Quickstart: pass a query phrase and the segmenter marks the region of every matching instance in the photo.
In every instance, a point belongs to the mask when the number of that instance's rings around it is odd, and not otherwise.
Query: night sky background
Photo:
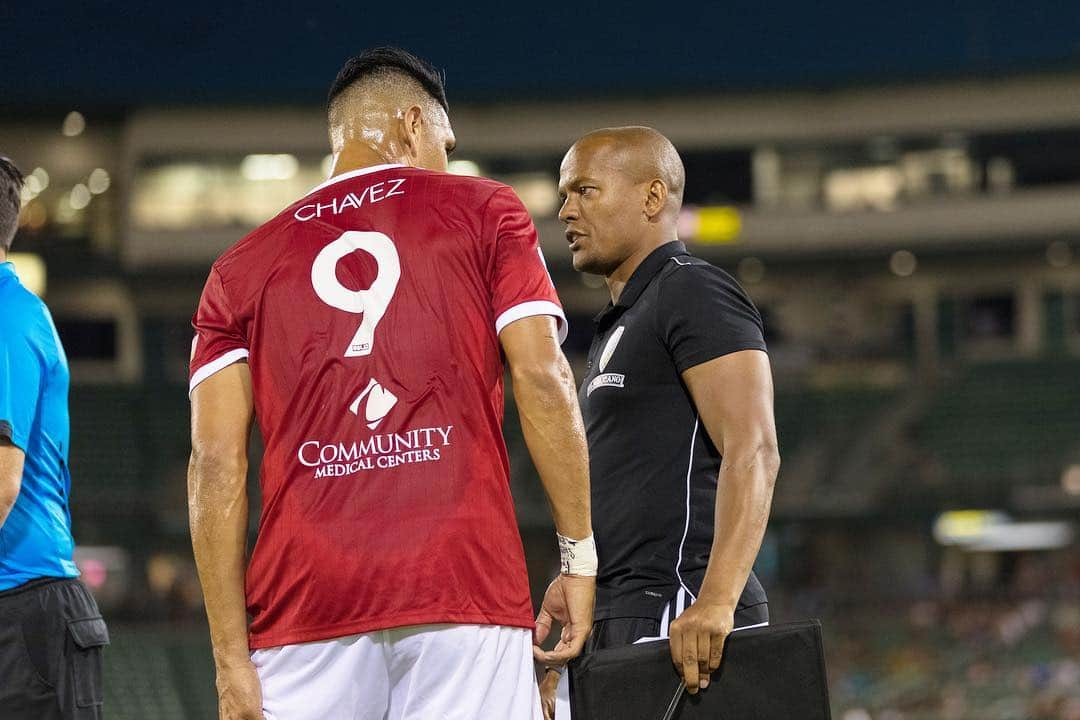
[[[485,102],[629,95],[640,96],[796,87],[806,88],[1080,68],[1080,2],[1001,3],[990,0],[879,2],[862,0],[743,2],[686,4],[627,1],[606,5],[479,2],[459,5],[409,2],[389,3],[313,4],[262,2],[15,2],[0,2],[0,110],[5,120],[66,107],[117,111],[147,105],[320,103],[343,59],[371,45],[398,44],[425,56],[446,71],[450,99]]]

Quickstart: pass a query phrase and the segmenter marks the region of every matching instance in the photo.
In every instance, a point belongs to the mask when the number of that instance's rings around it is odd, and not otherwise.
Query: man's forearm
[[[221,669],[248,658],[247,621],[244,588],[248,515],[248,501],[246,491],[247,458],[236,458],[224,461],[200,457],[198,453],[193,453],[189,466],[188,482],[190,527],[194,554],[202,587],[216,664]]]
[[[583,424],[577,402],[572,373],[568,364],[561,354],[556,360],[513,370],[514,393],[519,412],[523,435],[548,497],[557,531],[570,538],[581,539],[592,534],[591,523],[587,447]]]
[[[8,502],[4,499],[0,499],[0,529],[2,529],[10,512],[14,506],[14,502]]]
[[[0,528],[2,528],[15,504],[20,491],[25,457],[22,450],[4,438],[0,438]]]
[[[735,450],[725,454],[719,475],[716,501],[714,537],[709,562],[698,601],[730,608],[734,611],[756,558],[766,529],[779,462],[775,447],[760,446],[752,450],[744,451]]]

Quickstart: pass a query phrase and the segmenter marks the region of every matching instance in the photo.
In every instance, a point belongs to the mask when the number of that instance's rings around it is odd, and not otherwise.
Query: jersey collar
[[[0,264],[0,279],[8,276],[13,277],[17,277],[14,267],[13,262],[7,261]]]
[[[635,269],[620,295],[618,302],[613,306],[627,308],[634,304],[655,276],[671,257],[689,254],[684,244],[677,240],[663,244],[651,252]]]
[[[380,164],[378,165],[370,166],[347,172],[334,176],[312,189],[307,195],[310,195],[338,182],[363,175],[381,171],[387,169],[405,167],[403,164]]]
[[[593,319],[598,324],[615,308],[627,309],[633,305],[648,286],[652,280],[669,259],[676,256],[689,254],[684,244],[677,240],[663,244],[651,252],[639,265],[632,274],[620,295],[618,302],[613,305],[610,301],[603,311]]]

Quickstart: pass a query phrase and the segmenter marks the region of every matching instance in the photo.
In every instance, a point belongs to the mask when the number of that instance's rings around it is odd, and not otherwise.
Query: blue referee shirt
[[[25,452],[25,460],[21,486],[16,502],[0,531],[0,592],[41,577],[75,577],[79,574],[71,556],[74,548],[69,508],[70,476],[68,468],[69,434],[68,398],[69,374],[66,357],[50,314],[44,303],[19,283],[12,263],[1,263],[0,268],[0,434]]]

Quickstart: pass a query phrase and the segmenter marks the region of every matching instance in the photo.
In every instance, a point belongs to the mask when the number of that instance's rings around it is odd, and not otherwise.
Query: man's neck
[[[4,250],[0,249],[0,264],[7,262],[8,258],[8,253]]]
[[[605,278],[613,304],[617,303],[626,285],[634,272],[644,260],[649,255],[660,246],[677,239],[676,237],[661,237],[644,241],[639,245],[637,250],[625,260],[610,274]]]
[[[331,172],[332,177],[356,170],[383,164],[409,164],[405,158],[389,157],[362,143],[346,143],[340,152],[335,155],[333,168]]]

